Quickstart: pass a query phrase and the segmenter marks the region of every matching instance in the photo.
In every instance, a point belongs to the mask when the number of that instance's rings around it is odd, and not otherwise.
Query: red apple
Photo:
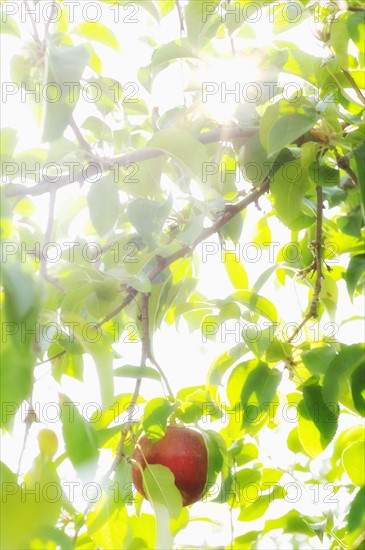
[[[190,428],[174,426],[168,426],[164,436],[156,441],[150,440],[145,434],[139,439],[132,458],[145,469],[146,463],[163,465],[169,468],[175,477],[175,484],[182,496],[183,506],[191,505],[202,497],[207,479],[208,459],[207,451],[203,437],[200,433]],[[132,476],[133,482],[138,492],[147,498],[143,486],[141,472],[137,464],[132,465]]]

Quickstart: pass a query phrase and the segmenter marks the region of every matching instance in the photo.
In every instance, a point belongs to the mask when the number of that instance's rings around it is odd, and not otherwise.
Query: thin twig
[[[315,251],[314,265],[310,267],[316,271],[316,279],[313,294],[308,311],[303,320],[288,339],[288,343],[291,343],[296,337],[307,322],[312,318],[316,318],[318,314],[318,308],[319,296],[321,291],[323,274],[322,269],[322,239],[323,229],[322,225],[323,221],[323,195],[321,186],[317,186],[316,190],[317,194],[317,205],[316,228],[316,240],[313,244]]]
[[[45,247],[51,242],[52,236],[53,225],[55,217],[56,190],[56,189],[53,185],[50,190],[48,216],[46,229],[45,231],[43,243],[39,261],[40,261],[39,268],[40,275],[44,278],[43,279],[57,287],[60,291],[64,292],[65,290],[63,286],[59,283],[58,279],[53,277],[48,274],[47,263],[47,258],[45,254]]]
[[[52,2],[51,7],[51,13],[46,23],[45,28],[45,40],[48,38],[49,34],[49,30],[50,24],[52,21],[55,10],[57,6],[56,2]]]
[[[17,474],[20,475],[22,461],[29,435],[32,424],[37,421],[37,416],[33,406],[32,395],[29,400],[29,410],[26,416],[25,421],[25,431],[24,436],[23,443],[18,461]]]
[[[73,115],[70,120],[69,124],[73,131],[78,141],[82,148],[88,152],[92,151],[90,144],[86,141],[81,132],[73,117]]]
[[[115,166],[124,166],[134,162],[138,162],[165,155],[167,153],[161,149],[146,147],[125,154],[110,158],[100,159],[98,164],[96,156],[93,161],[99,177],[104,172],[115,168]],[[258,132],[258,127],[220,126],[216,129],[198,134],[193,137],[203,144],[208,144],[221,141],[230,141],[236,139],[248,139]],[[22,197],[27,195],[34,196],[38,196],[50,191],[49,182],[42,179],[33,187],[18,186],[5,192],[5,197]],[[81,170],[72,179],[70,174],[66,174],[60,177],[57,182],[57,189],[61,188],[76,182],[83,183],[85,176],[85,171]]]
[[[175,3],[178,13],[180,25],[180,29],[181,33],[183,33],[185,29],[184,22],[184,15],[180,2],[180,0],[175,0]]]
[[[29,15],[33,30],[33,37],[37,43],[42,44],[41,40],[40,39],[36,23],[30,6],[28,0],[24,0],[24,2],[26,6],[28,14]]]
[[[344,170],[347,173],[351,180],[354,186],[358,188],[359,187],[358,182],[357,176],[350,166],[350,162],[347,156],[344,156],[339,154],[335,151],[336,158],[337,162],[339,168]]]
[[[342,68],[341,67],[342,72],[347,79],[350,83],[358,98],[363,105],[365,105],[365,98],[354,79],[350,73],[346,70]]]
[[[35,364],[36,368],[37,367],[41,365],[42,365],[59,358],[63,356],[66,352],[66,350],[62,350],[56,354],[50,357],[49,357],[45,360]]]

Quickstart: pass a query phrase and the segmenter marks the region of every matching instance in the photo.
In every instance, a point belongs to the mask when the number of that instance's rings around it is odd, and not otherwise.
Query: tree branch
[[[269,190],[269,179],[265,179],[260,188],[253,191],[239,202],[226,208],[221,217],[209,227],[204,229],[199,237],[198,237],[190,248],[187,244],[183,246],[175,252],[168,256],[164,257],[159,256],[157,265],[151,269],[147,276],[151,282],[159,276],[165,268],[177,260],[191,254],[196,246],[211,236],[218,231],[233,218],[250,204],[254,203]],[[97,325],[98,328],[113,318],[129,304],[139,292],[131,286],[128,290],[129,293],[120,305],[102,319]]]
[[[230,141],[234,139],[247,139],[259,131],[257,127],[247,127],[233,126],[229,127],[225,126],[220,126],[210,131],[201,133],[194,136],[200,143],[207,144],[222,141]],[[99,174],[109,170],[116,165],[123,166],[129,163],[142,161],[168,154],[160,149],[147,147],[135,151],[107,159],[99,159],[99,165],[96,158],[93,163],[98,164],[97,169]],[[41,179],[39,183],[32,187],[19,186],[14,189],[11,189],[5,192],[5,197],[23,197],[27,195],[38,196],[50,191],[48,180]],[[75,182],[83,183],[84,179],[84,175],[81,169],[72,179],[70,174],[63,175],[58,179],[57,188],[61,188]]]
[[[139,395],[142,379],[140,378],[136,380],[134,392],[130,404],[131,408],[128,414],[126,422],[123,426],[123,429],[121,433],[121,437],[117,447],[116,454],[112,465],[108,473],[108,477],[117,467],[123,458],[124,454],[124,447],[125,441],[133,423],[134,407],[135,406]],[[142,294],[141,301],[141,316],[142,334],[141,336],[142,348],[140,365],[145,366],[148,355],[148,351],[150,347],[149,324],[148,310],[149,294]]]
[[[296,337],[307,322],[312,318],[316,318],[318,314],[318,308],[319,296],[321,291],[323,274],[322,269],[322,242],[323,230],[322,226],[323,222],[323,195],[321,186],[317,186],[316,190],[317,192],[317,205],[316,228],[316,241],[312,242],[315,252],[314,262],[310,267],[312,271],[316,271],[316,280],[312,297],[308,311],[303,320],[288,339],[288,343],[291,343]]]

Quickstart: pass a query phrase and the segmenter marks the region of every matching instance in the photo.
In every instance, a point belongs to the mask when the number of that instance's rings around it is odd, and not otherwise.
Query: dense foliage
[[[3,84],[3,99],[13,110],[14,124],[1,128],[2,178],[2,332],[1,383],[3,445],[16,460],[2,462],[2,548],[93,549],[173,548],[174,538],[194,522],[213,522],[213,510],[229,519],[226,548],[364,548],[364,459],[365,373],[363,346],[357,339],[338,341],[339,327],[348,322],[359,327],[356,309],[364,280],[364,9],[362,2],[295,0],[268,2],[201,0],[85,1],[73,12],[68,1],[2,2],[2,43],[10,49],[10,80]],[[194,427],[203,434],[208,452],[207,492],[198,514],[183,505],[171,473],[162,466],[147,467],[145,476],[151,507],[131,487],[131,455],[140,434],[159,439],[169,423]],[[208,346],[215,346],[224,329],[239,327],[238,337],[219,352],[206,375],[206,384],[184,378],[178,389],[159,360],[159,348],[152,343],[161,330],[177,330],[184,324]],[[229,277],[231,292],[223,296],[218,276],[213,297],[198,286],[200,269],[212,254]],[[95,395],[86,373],[91,364],[96,368],[100,401],[81,408],[67,395],[67,379],[76,379],[80,394]],[[14,101],[33,114],[26,144],[18,140],[23,130]],[[301,317],[292,318],[291,305],[293,287],[307,300]],[[283,467],[261,451],[268,437],[283,454]],[[254,281],[248,265],[255,252],[274,259],[260,264],[260,275]],[[45,400],[43,378],[48,375],[52,408],[41,415],[36,402]],[[309,53],[300,37],[307,28],[322,55]],[[264,20],[274,35],[270,44],[255,39]],[[83,506],[76,502],[66,481],[85,488]],[[157,95],[159,81],[181,91]],[[343,317],[344,302],[354,303],[354,315]],[[274,302],[279,289],[288,289],[287,301]],[[290,237],[287,244],[277,247],[281,230]],[[130,347],[141,352],[141,361],[131,358]],[[224,66],[236,71],[225,80]],[[252,62],[256,77],[247,76]],[[132,49],[139,43],[143,56]],[[305,493],[312,501],[305,509]],[[201,361],[196,348],[196,370]]]

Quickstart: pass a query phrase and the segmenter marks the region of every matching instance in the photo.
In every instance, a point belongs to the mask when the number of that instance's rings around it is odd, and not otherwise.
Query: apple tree
[[[1,534],[3,548],[91,549],[182,548],[364,548],[365,461],[364,457],[365,375],[361,299],[364,280],[364,103],[364,6],[362,0],[157,0],[82,0],[10,0],[1,2],[3,61],[1,151],[2,312],[1,409],[2,446],[1,479],[2,501]]]

